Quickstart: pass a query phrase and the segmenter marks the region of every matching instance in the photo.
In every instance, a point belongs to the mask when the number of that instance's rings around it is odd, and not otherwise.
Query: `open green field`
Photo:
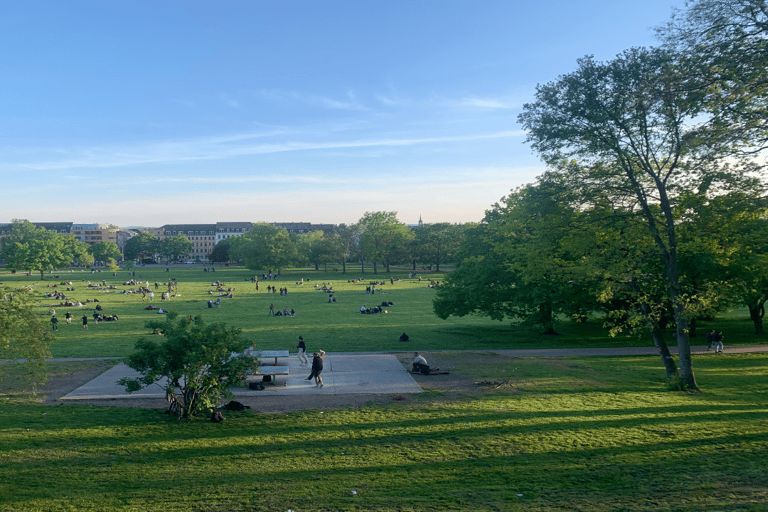
[[[704,394],[667,392],[655,357],[546,359],[524,359],[495,356],[493,360],[446,352],[432,355],[446,365],[454,364],[458,376],[476,380],[503,375],[508,384],[483,391],[459,393],[434,390],[401,402],[342,410],[312,410],[287,414],[227,413],[224,423],[178,422],[157,410],[82,406],[0,406],[0,510],[239,511],[339,511],[543,511],[560,510],[599,511],[630,510],[657,511],[766,510],[768,491],[768,355],[729,355],[697,359],[697,372]]]
[[[407,271],[392,276],[405,279],[389,285],[388,274],[289,272],[276,281],[262,281],[257,293],[247,270],[227,267],[208,274],[198,268],[136,269],[136,279],[161,283],[176,277],[182,296],[168,303],[169,310],[242,327],[247,340],[262,349],[288,348],[303,334],[310,350],[349,351],[406,350],[397,338],[405,330],[412,338],[406,349],[429,351],[429,358],[464,385],[448,389],[423,381],[426,393],[357,408],[315,409],[285,414],[263,414],[257,410],[224,413],[228,420],[217,424],[202,420],[179,422],[159,410],[65,404],[52,406],[17,402],[0,389],[0,511],[118,510],[123,511],[508,511],[721,510],[763,511],[768,499],[768,354],[695,355],[694,366],[702,393],[670,392],[658,356],[526,359],[490,354],[490,349],[637,345],[650,342],[635,337],[609,338],[596,322],[558,324],[561,336],[540,336],[536,330],[474,317],[442,321],[430,313],[433,290],[425,285],[437,276],[422,273],[422,282],[407,279]],[[118,294],[128,273],[60,273],[60,279],[2,275],[4,283],[36,283],[40,314],[46,317],[51,301],[42,297],[49,284],[72,280],[74,300],[98,299],[106,314],[116,313],[121,320],[81,328],[79,310],[71,327],[62,323],[53,349],[55,356],[125,356],[138,336],[149,334],[143,322],[157,317],[137,295]],[[752,335],[748,317],[737,311],[698,328],[718,328],[726,332],[726,345],[765,343]],[[237,289],[217,310],[205,306],[214,279]],[[360,315],[359,306],[376,304],[391,300],[390,314]],[[75,371],[91,361],[52,363],[52,375]],[[298,312],[292,319],[268,316],[269,303]],[[327,304],[327,295],[313,286],[332,281],[339,303]],[[118,285],[118,290],[99,292],[88,289],[82,279]],[[290,288],[288,296],[266,293],[267,284]],[[8,367],[0,384],[11,389],[15,368]],[[364,294],[370,281],[386,281],[373,296]],[[346,281],[364,276],[360,284]],[[65,308],[54,307],[62,318]]]
[[[137,339],[151,332],[144,326],[147,320],[158,320],[158,313],[144,309],[151,303],[139,294],[122,294],[139,286],[123,284],[132,279],[148,282],[156,296],[152,303],[183,315],[202,316],[206,322],[221,322],[242,328],[245,341],[262,350],[291,348],[300,334],[304,337],[310,352],[319,348],[329,351],[398,351],[406,347],[397,340],[404,331],[412,338],[407,348],[426,351],[445,350],[625,346],[650,345],[650,338],[632,335],[610,338],[597,320],[581,324],[566,320],[556,326],[562,336],[543,336],[538,327],[519,326],[475,316],[442,320],[433,315],[431,302],[436,290],[427,286],[431,280],[440,280],[444,274],[421,273],[422,280],[408,278],[408,270],[374,274],[349,268],[346,274],[302,269],[285,271],[276,280],[266,281],[260,277],[259,292],[250,280],[254,273],[241,267],[217,267],[215,272],[205,272],[198,266],[175,267],[142,267],[135,269],[135,278],[124,272],[61,271],[40,280],[39,275],[1,274],[0,281],[10,285],[34,285],[40,316],[47,323],[49,309],[54,308],[60,321],[58,334],[52,349],[54,357],[122,357],[130,354]],[[721,316],[713,323],[700,322],[698,344],[704,344],[703,335],[710,327],[726,332],[726,345],[766,343],[766,337],[754,337],[746,311]],[[95,324],[91,318],[96,302],[87,303],[83,308],[58,307],[59,301],[42,294],[60,290],[73,300],[98,300],[105,314],[117,314],[119,321]],[[219,298],[213,281],[223,282],[224,289],[235,288],[233,299],[223,297],[221,308],[207,309],[207,300]],[[359,307],[380,305],[383,301],[392,302],[387,314],[361,315]],[[159,293],[167,289],[166,283],[175,279],[181,296],[162,302]],[[271,302],[278,310],[295,309],[295,317],[273,317],[268,314]],[[338,303],[328,303],[328,295],[321,290],[323,283],[332,283]],[[289,289],[288,296],[266,292],[267,286]],[[87,286],[104,282],[117,289],[102,291]],[[364,293],[371,282],[380,282],[374,295]],[[84,313],[90,317],[88,330],[83,330],[80,318]],[[65,311],[73,312],[72,326],[64,323]]]

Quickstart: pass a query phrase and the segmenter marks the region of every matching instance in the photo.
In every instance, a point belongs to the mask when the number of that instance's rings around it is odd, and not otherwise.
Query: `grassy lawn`
[[[454,366],[461,375],[473,380],[500,379],[506,384],[460,393],[434,390],[401,402],[351,409],[306,411],[288,414],[228,413],[225,423],[178,422],[156,410],[61,405],[49,407],[34,405],[0,406],[0,510],[377,510],[419,511],[573,510],[594,511],[631,510],[763,510],[768,500],[768,399],[765,383],[768,378],[768,355],[728,355],[697,360],[698,377],[705,394],[667,392],[654,357],[548,359],[523,359],[483,354],[475,363],[463,353],[440,352],[433,357],[469,363]]]
[[[434,290],[425,285],[437,275],[422,274],[424,280],[407,279],[407,271],[391,274],[397,281],[390,285],[388,274],[328,273],[294,269],[276,281],[261,281],[258,293],[243,268],[219,268],[212,274],[198,268],[136,269],[136,278],[161,284],[175,277],[182,295],[166,305],[173,311],[242,327],[247,341],[262,349],[288,348],[303,334],[310,351],[404,351],[397,339],[404,330],[413,339],[406,348],[431,352],[429,358],[468,384],[459,390],[433,387],[404,401],[340,409],[316,409],[286,414],[226,413],[227,420],[216,425],[207,421],[178,422],[158,410],[64,404],[50,407],[22,401],[14,383],[15,366],[2,369],[0,387],[0,511],[116,510],[295,511],[461,511],[766,510],[768,488],[768,353],[694,357],[695,372],[703,393],[669,392],[658,357],[526,359],[489,354],[490,349],[649,345],[648,339],[633,337],[608,338],[597,322],[558,324],[559,336],[541,336],[537,330],[476,317],[440,321],[430,312]],[[69,308],[77,318],[70,327],[62,322],[53,350],[56,357],[121,357],[130,353],[138,336],[149,334],[143,323],[158,316],[139,295],[121,294],[128,273],[60,272],[60,279],[2,275],[5,284],[36,284],[41,318],[56,301],[42,297],[49,284],[71,281],[76,291],[67,293],[73,300],[98,299],[105,313],[117,314],[121,320],[81,328],[82,309]],[[735,312],[698,326],[702,334],[712,327],[726,332],[726,345],[765,343],[765,337],[754,337],[746,314]],[[215,279],[235,289],[233,299],[222,298],[222,308],[206,308]],[[89,362],[52,363],[52,376],[82,370]],[[360,305],[371,306],[392,300],[389,314],[360,315]],[[279,318],[268,316],[269,304],[296,310],[296,317]],[[313,286],[332,282],[340,303],[328,304],[327,295]],[[100,293],[85,286],[103,280],[118,289]],[[266,293],[266,285],[290,288],[287,296]],[[373,296],[364,294],[368,283],[386,281]],[[68,308],[55,307],[60,319]]]
[[[610,338],[597,320],[581,324],[565,320],[556,326],[562,336],[543,336],[538,327],[519,326],[475,316],[442,320],[433,315],[431,302],[436,290],[427,286],[431,279],[441,279],[441,274],[421,273],[422,281],[407,278],[408,270],[374,274],[349,268],[347,274],[300,269],[286,271],[275,281],[260,280],[259,290],[250,282],[253,272],[243,268],[219,268],[212,273],[196,267],[171,267],[166,274],[165,267],[137,268],[135,279],[149,283],[156,296],[152,303],[183,315],[201,316],[208,322],[221,322],[242,328],[244,340],[262,350],[291,348],[300,334],[305,338],[310,352],[319,348],[329,351],[396,351],[405,348],[398,340],[403,331],[411,337],[408,349],[428,351],[441,350],[584,347],[650,345],[649,337],[632,335]],[[57,338],[52,348],[55,357],[124,357],[131,353],[138,337],[151,333],[145,326],[147,320],[158,319],[158,313],[144,309],[151,303],[139,294],[121,293],[139,286],[123,284],[133,277],[123,270],[113,277],[112,272],[62,271],[41,281],[38,274],[30,276],[3,274],[0,279],[7,284],[34,284],[40,316],[47,322],[49,309],[53,306],[60,320]],[[726,345],[764,343],[766,336],[754,337],[748,315],[742,311],[737,314],[725,315],[712,324],[700,322],[700,336],[693,342],[703,344],[703,335],[710,327],[726,332]],[[96,302],[87,303],[83,308],[58,307],[59,300],[43,297],[44,293],[59,289],[76,301],[98,300],[105,314],[117,314],[120,321],[95,324],[91,318]],[[225,289],[234,288],[234,299],[222,298],[222,308],[207,308],[207,301],[218,297],[213,281],[222,281]],[[387,314],[361,315],[359,307],[380,305],[384,301],[393,303]],[[163,303],[159,295],[171,279],[175,280],[181,295]],[[295,317],[269,317],[269,306],[272,302],[277,309],[295,309]],[[339,303],[328,303],[328,295],[318,288],[331,282]],[[103,281],[116,290],[97,291],[86,285]],[[290,290],[287,296],[265,291],[271,285]],[[379,282],[376,295],[365,294],[365,289],[372,282]],[[62,316],[68,310],[75,316],[72,325],[66,325]],[[84,313],[90,317],[88,330],[83,330],[80,318]],[[76,291],[66,292],[66,287],[74,287]],[[59,284],[72,281],[72,286]]]

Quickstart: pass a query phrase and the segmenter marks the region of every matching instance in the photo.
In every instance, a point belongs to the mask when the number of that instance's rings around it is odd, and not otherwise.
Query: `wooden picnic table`
[[[289,350],[273,350],[271,351],[262,351],[258,353],[258,358],[274,358],[274,366],[278,366],[278,358],[285,358],[289,357]]]

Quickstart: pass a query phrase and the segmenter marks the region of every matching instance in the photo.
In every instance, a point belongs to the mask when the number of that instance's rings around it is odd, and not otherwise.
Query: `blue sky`
[[[480,222],[486,209],[516,187],[533,181],[545,168],[527,145],[517,118],[523,104],[534,100],[535,87],[575,69],[577,59],[588,54],[607,60],[629,47],[655,45],[653,28],[669,20],[673,7],[683,8],[683,0],[514,2],[510,1],[207,1],[3,1],[0,19],[0,223],[17,218],[38,221],[107,222],[123,226],[226,221],[353,223],[367,211],[396,211],[401,222]]]

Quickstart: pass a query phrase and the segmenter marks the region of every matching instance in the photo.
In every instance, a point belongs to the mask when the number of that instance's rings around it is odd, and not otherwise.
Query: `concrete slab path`
[[[397,394],[420,393],[422,389],[400,362],[394,354],[382,354],[329,353],[325,355],[323,375],[324,387],[315,387],[314,379],[310,381],[306,379],[310,372],[310,366],[301,366],[295,355],[287,359],[290,375],[277,377],[276,384],[266,384],[264,390],[259,391],[241,387],[231,388],[235,397],[278,395],[324,394]],[[117,384],[118,380],[124,377],[132,378],[139,375],[133,370],[121,363],[65,396],[61,400],[81,400],[135,398],[166,398],[162,385],[154,385],[136,392],[128,394],[123,387]],[[250,377],[249,380],[260,380],[260,377]]]
[[[291,375],[277,377],[276,385],[268,384],[262,392],[241,387],[233,388],[233,394],[237,397],[318,394],[330,395],[337,394],[398,394],[419,393],[423,391],[393,353],[327,353],[322,375],[325,385],[321,388],[316,388],[313,381],[305,380],[310,372],[309,366],[301,366],[295,354],[287,359]],[[65,396],[61,400],[81,400],[134,398],[166,398],[162,385],[154,385],[142,390],[129,394],[116,382],[123,377],[134,377],[138,374],[123,364],[119,364]],[[658,355],[656,347],[619,347],[612,348],[536,349],[492,350],[488,352],[515,357],[560,357]],[[768,345],[725,347],[725,354],[760,352],[768,352]],[[708,354],[716,357],[714,352],[708,352],[705,346],[692,346],[692,354],[699,356]],[[669,350],[676,355],[677,347],[672,345]],[[248,380],[257,380],[254,376]]]

